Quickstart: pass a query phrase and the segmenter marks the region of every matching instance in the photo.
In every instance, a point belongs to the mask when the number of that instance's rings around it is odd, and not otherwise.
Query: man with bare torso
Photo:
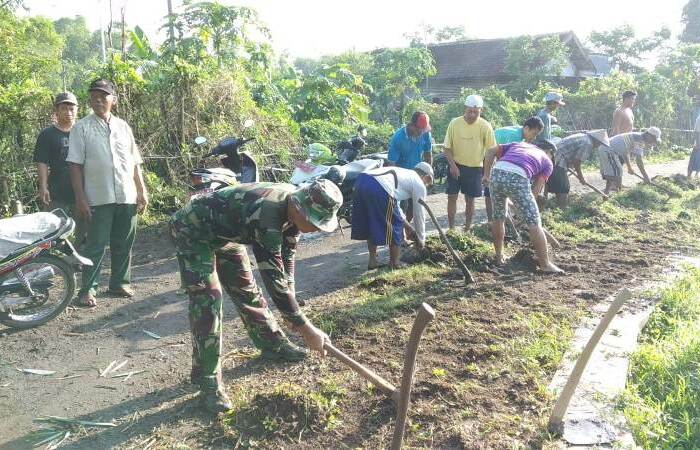
[[[634,114],[632,110],[635,104],[637,93],[633,91],[629,90],[623,93],[621,105],[614,111],[613,118],[612,131],[610,135],[611,137],[619,134],[633,132]]]

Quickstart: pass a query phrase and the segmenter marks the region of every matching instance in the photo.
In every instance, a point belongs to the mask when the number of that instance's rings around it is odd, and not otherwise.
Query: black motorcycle
[[[242,183],[254,183],[259,181],[259,173],[257,163],[250,153],[244,151],[240,151],[243,146],[255,139],[253,138],[228,137],[221,140],[211,151],[204,155],[205,158],[215,156],[219,158],[223,167],[207,168],[197,168],[190,172],[190,183],[191,189],[190,198],[226,187]],[[200,147],[206,144],[207,140],[203,137],[196,137],[195,144]],[[252,121],[246,121],[245,128],[252,126]]]

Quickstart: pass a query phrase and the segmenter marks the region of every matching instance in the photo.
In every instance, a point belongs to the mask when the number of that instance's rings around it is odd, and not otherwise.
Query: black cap
[[[108,94],[115,95],[115,88],[112,82],[108,80],[102,79],[97,79],[91,83],[88,90],[93,91],[97,90],[102,91]]]
[[[56,106],[63,103],[68,103],[74,105],[78,105],[78,103],[77,99],[73,93],[69,92],[63,92],[56,95],[54,101],[54,106]]]

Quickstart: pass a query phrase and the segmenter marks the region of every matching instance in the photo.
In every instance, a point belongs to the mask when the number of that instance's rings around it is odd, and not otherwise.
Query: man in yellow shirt
[[[448,184],[447,188],[448,200],[448,220],[450,229],[454,229],[457,206],[457,201],[460,191],[465,195],[465,230],[470,230],[473,217],[475,199],[484,195],[481,181],[484,156],[487,149],[497,146],[493,129],[489,122],[480,117],[483,106],[483,99],[477,95],[469,95],[465,102],[465,111],[463,116],[452,119],[447,129],[444,143],[446,156],[449,166]],[[488,216],[491,217],[491,199],[487,194],[485,200]]]

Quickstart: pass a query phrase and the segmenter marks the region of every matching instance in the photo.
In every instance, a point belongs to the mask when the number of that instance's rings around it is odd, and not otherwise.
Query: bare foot
[[[407,267],[407,265],[402,263],[397,263],[395,264],[390,264],[391,271],[392,270],[397,270],[402,269]]]
[[[505,263],[505,261],[503,257],[502,256],[500,257],[495,257],[494,260],[494,265],[499,267],[504,265]]]

